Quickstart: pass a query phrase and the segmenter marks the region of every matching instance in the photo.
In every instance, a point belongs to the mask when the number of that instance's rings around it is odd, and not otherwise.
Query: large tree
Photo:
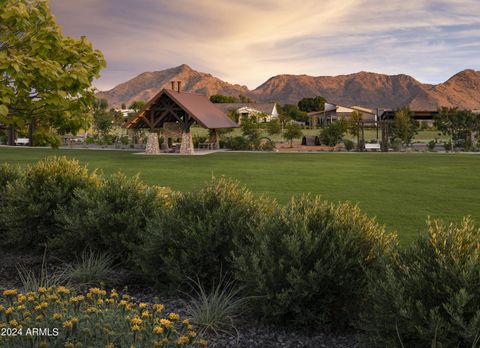
[[[75,133],[80,129],[88,126],[91,120],[91,108],[94,97],[94,91],[91,85],[94,78],[99,76],[99,72],[106,64],[101,52],[93,49],[91,43],[84,37],[79,39],[63,36],[45,0],[0,0],[0,123],[14,127],[20,133],[30,127],[34,139],[43,143],[49,143],[54,146],[60,143],[56,134]]]
[[[299,101],[297,105],[300,110],[305,112],[309,112],[320,111],[324,110],[324,105],[326,101],[325,97],[320,96],[316,96],[318,97],[310,98],[304,98]]]
[[[449,134],[453,148],[457,142],[463,143],[464,148],[468,148],[472,146],[477,134],[480,130],[480,117],[468,110],[460,110],[456,108],[445,108],[445,107],[439,110],[439,114],[434,118],[434,124],[439,131],[448,136]]]
[[[408,108],[405,107],[400,109],[395,112],[395,117],[393,121],[391,129],[392,137],[394,139],[396,138],[401,140],[404,145],[409,145],[414,137],[417,133],[417,126],[412,113]]]

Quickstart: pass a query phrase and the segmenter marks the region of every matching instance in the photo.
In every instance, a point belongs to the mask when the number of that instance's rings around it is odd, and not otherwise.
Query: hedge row
[[[234,277],[245,293],[256,301],[255,310],[264,318],[279,323],[311,328],[318,326],[336,328],[356,326],[367,346],[390,347],[414,346],[476,347],[480,339],[480,232],[468,218],[458,225],[445,225],[436,221],[430,222],[426,233],[407,249],[399,248],[394,234],[388,233],[374,220],[366,216],[355,206],[348,203],[332,204],[310,196],[294,198],[284,206],[264,197],[255,197],[250,191],[227,179],[214,179],[198,190],[182,193],[143,184],[138,177],[128,178],[121,174],[106,176],[90,173],[76,162],[62,158],[50,158],[22,170],[8,165],[0,166],[0,238],[3,248],[39,250],[48,244],[50,251],[67,258],[75,256],[87,248],[112,254],[120,261],[141,271],[146,278],[165,290],[184,289],[188,278],[198,279],[205,285],[211,284],[222,272]]]

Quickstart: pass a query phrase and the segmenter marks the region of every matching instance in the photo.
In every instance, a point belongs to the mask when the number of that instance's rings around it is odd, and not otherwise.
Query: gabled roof
[[[237,110],[246,107],[250,109],[255,110],[261,113],[264,113],[270,116],[273,112],[274,107],[276,103],[216,103],[215,105],[226,114],[231,110]]]
[[[163,89],[149,101],[142,108],[135,116],[125,127],[128,128],[132,128],[135,124],[141,120],[143,115],[147,112],[154,106],[156,101],[165,94],[169,97],[182,109],[187,113],[200,125],[208,129],[229,128],[235,128],[239,126],[236,123],[228,117],[205,96],[203,95],[193,93],[179,92],[167,89]]]

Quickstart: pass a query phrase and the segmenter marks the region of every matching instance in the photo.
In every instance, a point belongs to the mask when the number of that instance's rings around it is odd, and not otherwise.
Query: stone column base
[[[189,155],[194,153],[194,148],[193,143],[192,136],[191,132],[183,132],[182,135],[180,149],[180,154]]]
[[[159,143],[159,139],[157,133],[151,132],[148,135],[147,142],[145,150],[145,153],[150,154],[159,154],[160,152]]]

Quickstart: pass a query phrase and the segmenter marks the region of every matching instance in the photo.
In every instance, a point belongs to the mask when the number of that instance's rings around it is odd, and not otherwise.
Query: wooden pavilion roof
[[[127,128],[160,128],[166,122],[174,122],[178,121],[185,122],[194,121],[201,126],[208,129],[231,128],[235,128],[239,126],[228,117],[205,96],[198,94],[182,92],[167,89],[163,89],[149,101],[142,108],[125,126]]]

